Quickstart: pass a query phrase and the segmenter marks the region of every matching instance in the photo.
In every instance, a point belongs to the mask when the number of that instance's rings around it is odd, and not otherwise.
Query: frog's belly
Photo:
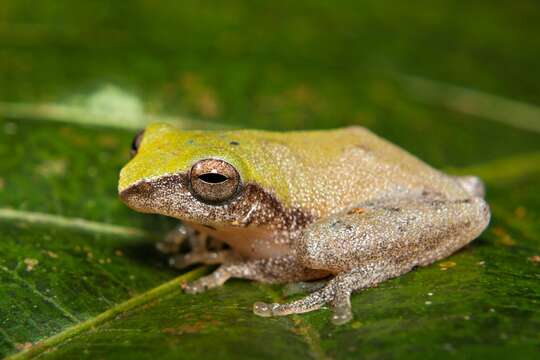
[[[290,254],[290,248],[288,239],[281,240],[276,237],[275,233],[259,228],[224,227],[217,229],[212,229],[199,224],[187,223],[191,227],[216,239],[223,241],[244,258],[265,258],[276,257]]]

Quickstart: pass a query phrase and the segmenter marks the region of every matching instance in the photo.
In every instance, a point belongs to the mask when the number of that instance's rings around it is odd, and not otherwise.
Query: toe
[[[353,316],[351,311],[350,308],[348,309],[344,309],[334,310],[334,312],[331,319],[332,323],[336,325],[341,325],[346,323],[352,320]]]
[[[206,290],[206,286],[202,283],[198,281],[194,281],[196,282],[191,282],[183,284],[182,287],[184,291],[185,292],[189,294],[196,294],[204,292]]]
[[[263,302],[255,302],[253,306],[253,310],[254,314],[255,314],[262,317],[270,317],[274,314],[273,313],[272,309],[278,304],[270,304]]]
[[[350,321],[353,317],[351,306],[350,297],[350,292],[346,291],[342,292],[338,292],[335,296],[332,302],[333,314],[331,320],[335,325],[341,325],[346,323]]]
[[[170,257],[169,260],[169,266],[179,269],[183,269],[191,265],[192,265],[192,263],[189,258],[185,255],[176,255],[178,256]]]

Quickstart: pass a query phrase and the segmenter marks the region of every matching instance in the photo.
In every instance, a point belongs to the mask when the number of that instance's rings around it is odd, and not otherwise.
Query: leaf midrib
[[[209,268],[201,267],[181,275],[165,283],[123,302],[118,304],[94,317],[67,328],[57,334],[40,341],[35,344],[30,348],[7,357],[6,360],[25,359],[29,359],[49,349],[61,344],[66,340],[95,327],[112,319],[118,315],[138,307],[155,299],[158,299],[173,291],[178,290],[182,283],[198,278],[207,272]]]
[[[130,227],[116,225],[88,220],[80,218],[72,218],[58,215],[20,210],[9,208],[0,208],[0,220],[5,220],[24,221],[32,223],[37,223],[57,226],[63,228],[70,228],[95,233],[128,237],[150,237],[149,233],[141,229]]]

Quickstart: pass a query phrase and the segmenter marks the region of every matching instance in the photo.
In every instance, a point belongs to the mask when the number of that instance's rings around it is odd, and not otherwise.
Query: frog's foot
[[[232,276],[223,265],[211,274],[203,277],[195,281],[182,284],[182,287],[185,292],[191,294],[195,294],[205,292],[206,290],[221,286]]]
[[[337,325],[343,324],[351,320],[353,316],[351,309],[350,297],[352,292],[357,286],[351,287],[351,279],[343,276],[339,276],[327,282],[327,284],[303,298],[293,302],[281,304],[277,303],[272,303],[256,302],[253,306],[253,312],[257,315],[264,317],[277,316],[282,316],[309,312],[320,309],[326,304],[330,305],[333,311],[332,322]],[[323,282],[317,282],[313,284],[319,285]]]
[[[190,227],[181,224],[167,234],[164,239],[156,243],[157,250],[166,255],[177,254],[180,252],[181,247],[186,240],[189,241],[192,251],[197,252],[202,252],[206,250],[206,240],[207,238],[205,234],[198,233]]]
[[[206,265],[210,265],[221,264],[226,262],[230,262],[238,259],[237,255],[231,250],[223,250],[219,251],[213,251],[197,252],[193,251],[189,253],[176,255],[169,258],[169,265],[178,269],[183,269],[195,264],[201,263]]]
[[[156,245],[157,250],[164,254],[171,254],[178,253],[182,244],[183,244],[186,239],[190,236],[189,231],[185,226],[179,225],[173,230],[169,232],[163,240],[157,242]]]

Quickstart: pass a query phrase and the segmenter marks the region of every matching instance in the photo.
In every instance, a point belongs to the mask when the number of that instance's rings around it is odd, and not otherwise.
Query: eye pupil
[[[206,173],[198,176],[198,180],[199,179],[207,183],[213,184],[217,184],[222,183],[228,180],[228,177],[218,173]]]

